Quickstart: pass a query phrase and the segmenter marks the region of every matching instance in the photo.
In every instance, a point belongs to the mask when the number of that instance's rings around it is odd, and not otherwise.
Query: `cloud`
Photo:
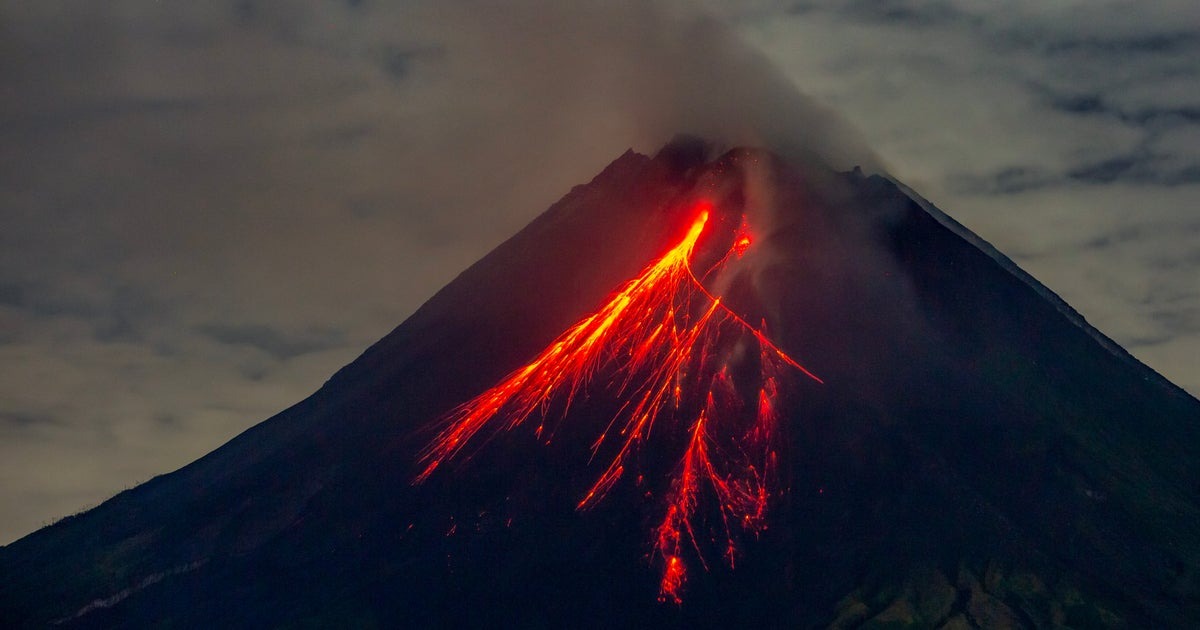
[[[903,0],[878,3],[808,2],[786,7],[765,1],[747,9],[729,4],[726,10],[746,36],[768,54],[789,77],[857,123],[896,175],[1010,256],[1082,312],[1089,321],[1178,384],[1200,394],[1195,361],[1186,353],[1200,351],[1200,336],[1192,329],[1200,299],[1194,280],[1200,273],[1195,228],[1200,197],[1200,123],[1195,116],[1200,103],[1200,5],[1170,0],[1139,4],[1136,11],[1120,0],[1079,3],[1016,2],[992,5],[953,0]]]
[[[240,324],[208,323],[197,327],[198,332],[220,343],[238,346],[246,346],[260,350],[278,360],[286,360],[321,350],[340,347],[344,342],[344,332],[335,329],[325,328],[312,328],[296,333],[287,333],[263,324]]]

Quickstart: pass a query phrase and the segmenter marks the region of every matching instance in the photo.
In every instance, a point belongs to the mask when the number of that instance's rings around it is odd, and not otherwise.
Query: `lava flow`
[[[657,421],[673,420],[686,431],[682,454],[669,479],[664,516],[654,532],[654,550],[664,564],[659,599],[678,603],[687,575],[684,556],[689,546],[704,567],[699,525],[712,516],[714,537],[720,536],[726,563],[734,566],[736,528],[758,534],[763,528],[776,456],[773,444],[778,422],[777,407],[781,374],[787,365],[820,382],[818,378],[767,339],[764,324],[752,326],[707,289],[691,267],[692,255],[708,221],[712,205],[702,202],[696,206],[696,218],[682,240],[617,291],[601,309],[575,324],[526,365],[510,373],[496,385],[451,411],[444,419],[444,427],[422,454],[423,469],[415,481],[421,483],[495,419],[497,429],[512,430],[538,414],[537,436],[542,439],[552,401],[561,403],[563,418],[575,398],[598,374],[614,375],[608,385],[625,404],[591,444],[593,458],[611,441],[613,455],[576,507],[582,510],[596,503],[621,479]],[[740,258],[752,242],[743,226],[729,250],[702,277],[718,274],[733,260]]]

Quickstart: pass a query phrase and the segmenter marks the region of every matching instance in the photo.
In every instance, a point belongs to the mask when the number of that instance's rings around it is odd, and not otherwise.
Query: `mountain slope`
[[[884,178],[788,164],[761,150],[736,150],[714,158],[698,143],[683,139],[651,158],[628,152],[463,274],[309,398],[191,464],[0,549],[0,619],[13,626],[141,627],[147,625],[609,626],[883,626],[1185,626],[1200,620],[1200,403],[1115,347],[1037,282],[933,207]],[[823,383],[791,375],[783,401],[781,461],[764,532],[742,537],[735,569],[715,560],[685,583],[682,605],[658,602],[658,559],[649,540],[668,489],[655,477],[676,467],[670,429],[658,430],[638,459],[646,484],[624,477],[593,509],[575,510],[602,464],[588,460],[588,444],[622,404],[598,378],[548,447],[528,429],[496,433],[419,485],[413,484],[436,418],[518,368],[668,248],[691,221],[691,200],[710,199],[723,230],[746,218],[755,232],[747,273],[722,294],[737,311],[761,315],[777,345],[819,375]],[[696,557],[705,558],[712,523],[699,533]]]

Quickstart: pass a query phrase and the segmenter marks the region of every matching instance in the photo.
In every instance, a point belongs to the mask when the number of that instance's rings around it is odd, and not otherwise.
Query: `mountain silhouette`
[[[1200,625],[1200,402],[1138,362],[1015,264],[909,189],[887,177],[790,162],[763,149],[741,148],[718,154],[700,140],[680,137],[653,157],[627,152],[466,271],[311,396],[178,471],[163,475],[0,549],[0,625],[7,627],[545,627],[1186,627]],[[697,235],[677,273],[673,306],[645,307],[673,336],[643,334],[638,343],[704,338],[672,381],[680,385],[624,457],[611,425],[625,427],[635,393],[655,382],[653,368],[621,357],[644,346],[604,346],[576,390],[552,390],[518,423],[510,401],[484,418],[477,433],[452,433],[463,404],[520,374],[655,265],[693,229]],[[695,428],[714,408],[730,409],[731,428],[702,435],[713,469],[690,500],[690,519],[670,522]],[[756,396],[769,389],[774,430],[759,460],[748,444]],[[568,356],[541,364],[546,379],[563,376],[588,340],[606,338],[632,317],[624,310],[609,332],[584,328]],[[621,464],[595,501],[586,499],[614,460]],[[700,331],[701,314],[719,309],[724,324]],[[745,488],[761,488],[761,500],[730,506]],[[674,561],[686,566],[686,580],[668,589]]]

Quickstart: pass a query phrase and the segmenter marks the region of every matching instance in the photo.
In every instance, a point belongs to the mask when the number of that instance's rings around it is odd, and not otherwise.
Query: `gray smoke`
[[[607,157],[627,146],[651,152],[677,133],[691,133],[723,146],[761,146],[798,160],[817,159],[835,168],[879,170],[881,163],[858,134],[830,110],[802,94],[759,53],[745,44],[721,21],[680,3],[634,1],[552,3],[527,0],[498,7],[493,3],[479,3],[447,10],[444,36],[460,54],[454,68],[459,83],[454,90],[477,101],[470,108],[483,106],[487,116],[569,160],[572,154],[599,151]]]

